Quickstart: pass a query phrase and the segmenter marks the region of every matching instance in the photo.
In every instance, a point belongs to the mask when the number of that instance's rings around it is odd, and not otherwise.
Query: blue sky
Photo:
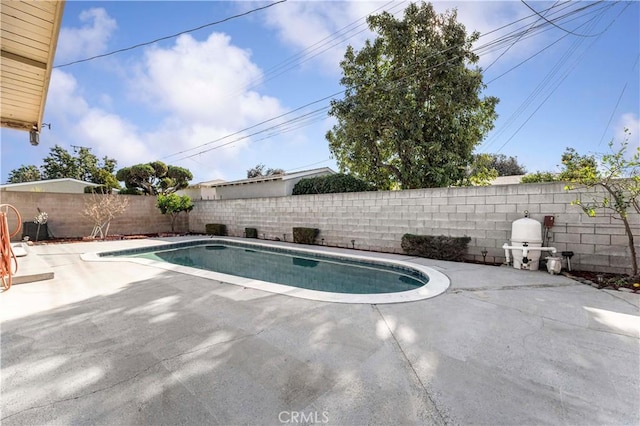
[[[29,164],[39,165],[56,143],[70,150],[72,145],[91,147],[93,154],[115,158],[121,167],[157,159],[192,170],[195,182],[217,179],[232,180],[246,178],[246,170],[259,163],[289,171],[327,166],[337,170],[324,136],[334,121],[320,108],[328,107],[329,99],[295,110],[341,91],[339,62],[348,43],[358,49],[371,34],[365,29],[364,16],[386,10],[400,17],[408,2],[328,1],[289,1],[246,16],[163,41],[102,58],[57,68],[53,71],[44,118],[52,127],[42,129],[39,147],[30,147],[27,133],[2,128],[0,173],[3,183],[12,169]],[[605,152],[610,139],[620,140],[625,126],[632,131],[631,146],[638,146],[640,92],[638,59],[640,52],[640,2],[604,2],[580,11],[591,2],[526,2],[540,13],[556,4],[545,16],[549,21],[573,10],[574,14],[549,24],[519,1],[483,2],[435,1],[437,10],[458,8],[458,17],[468,28],[484,34],[477,44],[487,85],[484,94],[500,97],[496,127],[476,151],[516,156],[529,171],[556,170],[565,147],[573,147],[582,153]],[[95,2],[67,1],[55,61],[57,66],[157,39],[267,5],[263,2]],[[545,25],[517,40],[511,39],[490,49],[482,46],[496,41],[509,32],[534,25]],[[495,32],[491,31],[518,20],[516,24]]]

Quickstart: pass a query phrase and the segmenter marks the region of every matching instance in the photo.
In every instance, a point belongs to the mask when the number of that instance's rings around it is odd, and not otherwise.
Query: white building
[[[218,180],[198,183],[178,192],[180,194],[186,194],[193,200],[237,199],[246,198],[279,197],[292,195],[293,188],[297,182],[304,178],[310,178],[335,174],[336,172],[327,167],[291,173],[251,178],[228,182]]]
[[[44,180],[0,185],[0,191],[40,192],[47,193],[84,193],[84,189],[87,187],[96,187],[101,185],[70,178],[62,178],[60,179]]]

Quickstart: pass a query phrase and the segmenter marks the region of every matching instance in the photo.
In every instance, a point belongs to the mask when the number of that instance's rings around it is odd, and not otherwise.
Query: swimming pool
[[[367,255],[364,251],[357,254],[339,252],[323,247],[314,249],[307,246],[299,248],[288,245],[223,238],[191,240],[162,245],[99,253],[85,253],[83,260],[114,261],[129,261],[212,279],[223,282],[308,299],[346,303],[393,303],[425,299],[444,292],[449,285],[448,278],[434,269],[400,260],[383,259],[384,255]]]

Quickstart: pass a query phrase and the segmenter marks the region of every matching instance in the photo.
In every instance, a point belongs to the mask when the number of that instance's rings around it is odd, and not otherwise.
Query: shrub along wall
[[[561,251],[574,251],[572,266],[576,269],[606,271],[630,271],[630,258],[627,239],[622,223],[608,216],[588,217],[576,206],[569,203],[581,194],[577,191],[566,192],[562,183],[541,183],[482,187],[430,189],[291,196],[285,197],[227,200],[197,200],[189,218],[189,228],[196,232],[203,232],[207,223],[227,224],[228,235],[242,237],[247,226],[257,228],[259,238],[292,240],[292,227],[307,227],[321,229],[315,242],[340,247],[352,247],[352,241],[356,249],[402,253],[401,242],[403,234],[462,236],[471,237],[467,258],[482,261],[481,251],[487,250],[486,262],[503,262],[505,253],[500,247],[511,238],[511,222],[524,216],[524,211],[528,209],[531,217],[542,222],[545,215],[555,215],[555,224],[551,230],[549,244]],[[630,217],[636,235],[640,235],[640,217],[634,213]]]
[[[89,236],[94,224],[82,214],[86,200],[91,198],[92,194],[74,194],[31,192],[3,191],[0,194],[0,202],[4,204],[10,204],[17,208],[22,217],[22,222],[32,222],[37,214],[37,208],[48,213],[48,227],[51,233],[57,238],[68,238]],[[110,235],[118,234],[125,235],[171,232],[171,220],[169,216],[162,215],[155,206],[157,198],[146,196],[120,195],[129,199],[129,205],[126,211],[112,221],[109,230]],[[178,218],[176,224],[176,233],[188,230],[188,216],[182,213]],[[15,229],[15,220],[13,214],[9,214],[9,230]],[[13,239],[20,240],[21,233]]]

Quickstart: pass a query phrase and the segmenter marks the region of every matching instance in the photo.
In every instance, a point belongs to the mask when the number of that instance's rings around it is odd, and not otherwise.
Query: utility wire
[[[220,145],[215,146],[199,152],[175,159],[174,161],[178,161],[200,155],[207,152],[224,147],[229,145],[249,138],[266,132],[277,128],[283,124],[279,124],[268,128],[255,132],[251,134],[245,135],[233,140]],[[323,107],[297,117],[289,121],[290,122],[304,118],[321,111],[325,111],[330,107],[326,106],[328,107]],[[259,140],[263,140],[267,138],[263,138]],[[269,136],[273,138],[273,135]]]
[[[250,127],[218,139],[180,152],[175,154],[171,154],[169,157],[190,151],[225,139],[239,134],[245,131],[289,114],[293,112],[298,111],[310,105],[333,97],[343,93],[349,89],[348,88],[336,93],[335,93],[320,100],[315,101],[290,112],[268,120]],[[269,130],[273,130],[288,123],[287,121],[278,125],[273,126],[269,128],[231,141],[224,144],[209,148],[194,154],[179,158],[176,161],[202,154],[209,151],[223,147],[247,138],[254,135],[265,132]],[[531,17],[523,18],[481,35],[482,37],[512,25],[523,20]],[[440,66],[445,65],[451,61],[460,58],[456,57],[430,67],[426,72]],[[325,107],[302,116],[301,117],[306,117],[311,114],[316,113],[321,110],[325,110],[329,107]],[[561,19],[572,14],[576,13],[575,10],[555,19]],[[404,75],[397,80],[401,80],[411,76],[409,75]],[[486,45],[480,47],[485,47],[493,43],[495,48],[496,40]],[[578,10],[583,10],[594,5],[595,4],[589,5]],[[297,117],[289,121],[298,120],[300,117]],[[451,49],[445,49],[442,53]],[[271,135],[271,137],[276,135],[277,133]],[[504,37],[500,37],[503,39],[508,39]],[[540,26],[536,28],[543,28]]]
[[[288,0],[280,0],[262,7],[256,8],[243,13],[231,16],[218,21],[212,22],[174,34],[166,36],[150,41],[141,43],[128,47],[102,54],[79,60],[78,60],[63,64],[54,66],[53,68],[60,68],[97,59],[132,50],[141,47],[153,44],[157,42],[177,37],[181,35],[193,32],[212,26],[216,25],[263,10],[274,6],[278,4],[286,2]]]
[[[339,29],[281,62],[265,70],[264,75],[258,77],[248,82],[245,86],[241,87],[229,96],[233,96],[261,85],[276,78],[301,65],[358,35],[368,30],[366,26],[366,21],[361,23],[370,15],[392,4],[394,5],[386,11],[390,12],[402,6],[407,1],[397,2],[393,0]]]
[[[285,173],[289,173],[302,169],[320,164],[322,164],[328,162],[332,160],[332,158],[329,158],[324,160],[299,166],[286,170]]]
[[[536,14],[549,23],[559,29],[567,33],[575,36],[584,37],[596,37],[604,33],[604,31],[597,34],[578,34],[574,32],[567,30],[563,28],[551,21],[550,21],[537,11],[528,4],[527,4],[525,0],[521,0],[522,3],[528,8]],[[598,0],[601,1],[605,1],[603,0]]]
[[[611,114],[600,139],[598,143],[599,147],[604,138],[613,118],[623,96],[629,82],[629,80],[627,80],[624,85]],[[635,76],[634,71],[638,62],[640,55],[638,55],[630,72]]]
[[[180,152],[183,153],[223,140],[229,137],[237,135],[245,131],[286,115],[304,108],[310,104],[300,107],[295,110],[277,117],[258,124],[218,139]],[[206,153],[212,150],[228,146],[236,142],[246,139],[248,137],[241,137],[226,143],[212,147],[207,149],[175,160],[177,161]],[[430,70],[447,64],[453,60],[459,59],[459,56],[457,56],[435,65],[424,71],[427,72]],[[348,88],[322,99],[324,100],[343,93],[350,89]],[[288,121],[274,126],[264,130],[273,130],[290,122]],[[400,81],[413,75],[406,75],[401,77],[396,81]],[[252,136],[259,133],[263,133],[265,131],[261,131],[248,136]],[[505,28],[513,24],[508,24],[500,28]],[[277,133],[272,133],[269,137],[274,137]],[[443,53],[451,49],[450,48],[438,53]],[[562,16],[562,18],[568,15],[574,12],[571,12]],[[289,121],[295,121],[300,117],[297,117]],[[497,30],[495,30],[486,34],[494,33]],[[323,100],[319,100],[312,103],[317,103]],[[268,137],[264,137],[258,140],[263,140]],[[169,156],[177,155],[175,153]],[[307,116],[308,114],[303,115]]]
[[[565,73],[539,105],[509,138],[500,146],[496,152],[499,153],[520,131],[555,92],[562,83],[573,71],[586,55],[589,51],[589,49],[598,39],[605,32],[601,32],[598,37],[592,41],[588,48],[584,50],[582,54]],[[607,30],[614,21],[624,12],[629,5],[628,3],[627,5],[612,21],[607,28]],[[571,54],[577,49],[579,45],[576,45]],[[569,58],[566,54],[563,58]],[[591,26],[594,27],[595,23]]]
[[[501,58],[514,46],[526,35],[528,31],[525,31],[519,36],[504,50],[486,67],[482,70],[485,72],[489,69]],[[543,18],[539,18],[527,29],[530,30],[536,27],[536,24]],[[558,4],[560,0],[557,0],[552,7],[553,8]],[[545,15],[552,8],[548,8],[550,9],[545,10]]]
[[[320,99],[313,101],[287,112],[272,118],[268,119],[256,124],[212,141],[202,144],[196,147],[191,148],[171,154],[161,158],[162,159],[168,158],[185,153],[192,150],[221,141],[228,138],[238,135],[244,132],[286,116],[306,108],[310,106],[332,98],[338,95],[343,93],[345,91],[341,91],[332,94]]]
[[[503,126],[478,148],[485,151],[505,132],[534,101],[536,97],[544,92],[546,87],[552,83],[553,79],[563,65],[578,47],[585,38],[575,39],[572,45],[558,61],[554,67],[549,71],[545,77],[536,87],[516,110],[507,120]],[[607,6],[597,9],[598,15],[581,24],[579,28],[588,24],[589,29],[595,27],[597,21],[601,19],[606,11],[616,5],[607,5]],[[506,72],[510,72],[559,41],[570,35],[565,33],[562,37],[540,51],[511,68]],[[513,139],[513,138],[523,126],[520,126],[507,142]],[[608,29],[618,17],[615,17],[607,27]],[[504,73],[490,81],[492,82],[507,73]],[[533,113],[534,114],[539,110],[539,106]],[[556,91],[557,86],[550,92]],[[530,115],[526,122],[530,121]],[[625,10],[623,9],[618,16]],[[505,143],[500,149],[506,145]],[[546,98],[543,103],[548,99]],[[566,78],[565,76],[562,81]]]

